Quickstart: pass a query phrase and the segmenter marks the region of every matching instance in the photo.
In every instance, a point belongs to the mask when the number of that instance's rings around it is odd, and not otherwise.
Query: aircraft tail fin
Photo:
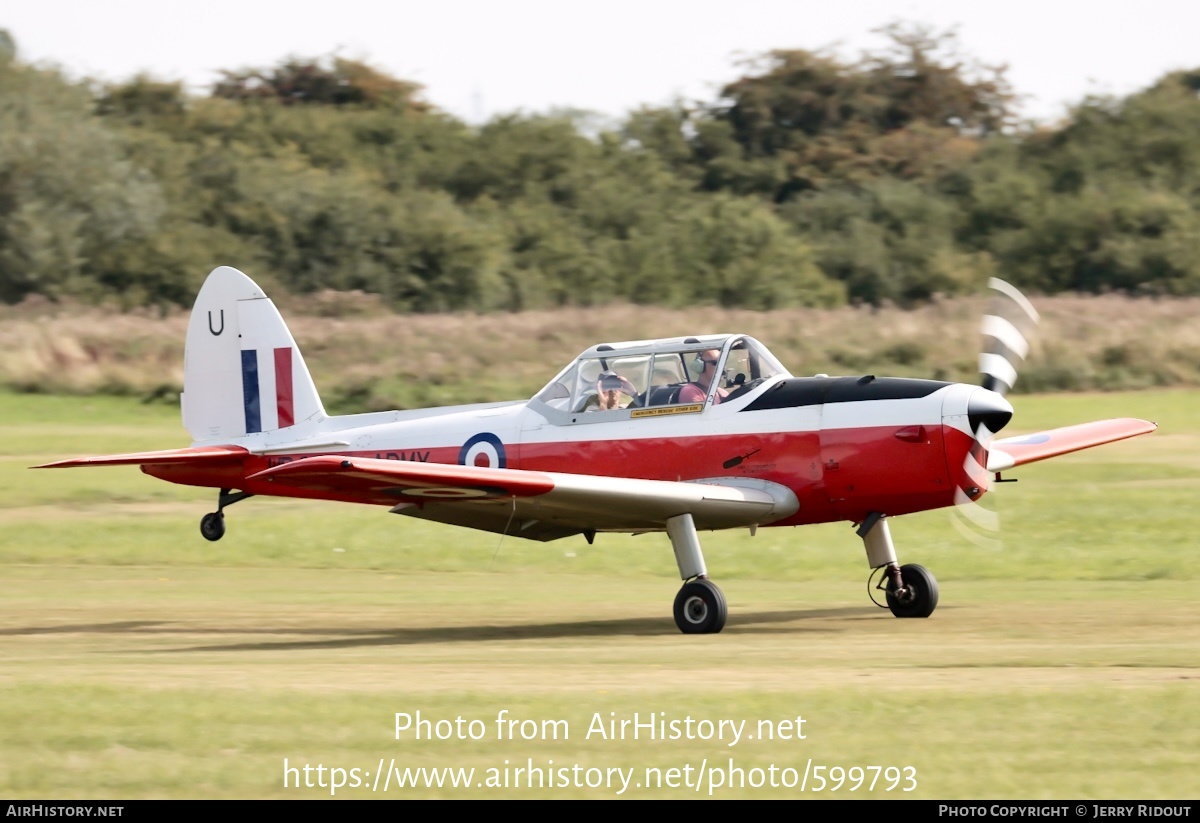
[[[190,317],[186,340],[183,394],[181,400],[184,426],[196,442],[223,441],[254,434],[286,429],[310,421],[322,420],[326,415],[305,361],[278,309],[257,284],[237,269],[224,266],[213,269],[199,292]]]

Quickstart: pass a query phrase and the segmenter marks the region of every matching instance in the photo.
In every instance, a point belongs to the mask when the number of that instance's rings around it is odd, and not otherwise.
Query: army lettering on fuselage
[[[372,455],[375,459],[414,462],[429,462],[430,451],[401,451],[399,452],[377,452]],[[284,456],[282,457],[268,457],[267,462],[268,468],[273,468],[304,458]]]
[[[374,455],[376,459],[383,459],[416,462],[429,462],[430,451],[409,451],[407,452],[378,452]]]

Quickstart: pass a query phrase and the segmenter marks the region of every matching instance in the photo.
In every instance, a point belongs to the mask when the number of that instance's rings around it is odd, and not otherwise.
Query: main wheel
[[[203,537],[210,541],[215,541],[219,540],[224,536],[225,532],[224,516],[222,512],[214,512],[206,514],[201,520],[200,525],[200,531]]]
[[[677,626],[684,633],[719,633],[725,625],[727,615],[727,604],[723,593],[714,583],[704,578],[699,578],[683,585],[674,601],[674,615]]]
[[[894,616],[904,618],[924,618],[930,616],[937,606],[939,594],[936,578],[924,567],[917,564],[909,564],[901,567],[900,571],[906,591],[902,597],[894,594],[895,585],[890,579],[886,589],[886,599],[889,607]]]

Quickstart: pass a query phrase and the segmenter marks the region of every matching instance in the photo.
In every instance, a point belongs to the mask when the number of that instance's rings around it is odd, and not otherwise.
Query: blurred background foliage
[[[1128,98],[1088,97],[1056,125],[1021,123],[1017,96],[1002,71],[961,56],[953,36],[911,23],[887,28],[889,47],[851,60],[823,52],[775,51],[748,61],[714,100],[642,108],[604,127],[585,113],[508,114],[471,126],[424,101],[421,86],[340,57],[290,58],[275,67],[227,70],[206,96],[145,75],[114,84],[69,80],[60,69],[23,63],[15,38],[4,34],[0,57],[0,301],[13,305],[31,299],[162,309],[189,305],[206,273],[218,264],[237,265],[278,295],[361,290],[402,313],[515,311],[618,304],[763,310],[852,304],[914,306],[945,296],[980,292],[986,277],[997,274],[1032,292],[1200,295],[1200,71],[1175,72]]]

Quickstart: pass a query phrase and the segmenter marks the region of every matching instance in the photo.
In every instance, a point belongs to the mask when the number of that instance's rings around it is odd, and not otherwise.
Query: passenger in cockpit
[[[637,390],[629,380],[613,371],[607,369],[599,377],[597,382],[598,398],[597,410],[603,410],[622,409],[627,407],[637,395]]]

